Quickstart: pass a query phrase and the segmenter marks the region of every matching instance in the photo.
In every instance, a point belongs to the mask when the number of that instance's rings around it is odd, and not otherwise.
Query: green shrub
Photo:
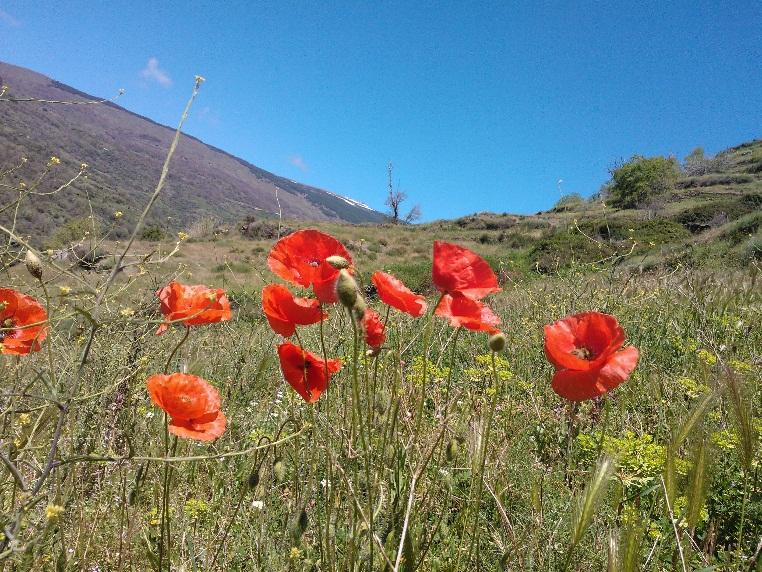
[[[94,231],[96,236],[100,236],[101,232],[101,226],[98,219],[93,220],[89,217],[82,217],[73,219],[57,228],[49,240],[48,245],[51,248],[57,248],[66,247],[74,243],[80,242],[87,237],[92,237]]]
[[[143,229],[141,235],[141,239],[148,241],[160,241],[165,239],[167,235],[160,227],[154,226],[148,226]]]
[[[584,200],[578,193],[572,193],[563,196],[557,201],[552,210],[555,212],[563,212],[575,210],[584,205]]]
[[[674,187],[679,175],[679,168],[676,160],[672,157],[657,156],[648,158],[640,156],[635,156],[629,161],[613,170],[611,180],[608,189],[612,206],[624,208],[634,208],[651,198],[663,194]]]
[[[726,225],[721,234],[721,238],[728,240],[733,244],[739,244],[757,232],[762,225],[762,211],[758,211],[742,217],[730,224]]]
[[[752,213],[762,208],[762,193],[751,193],[735,198],[728,198],[710,202],[687,209],[671,218],[693,232],[700,231],[712,225],[723,213],[727,220],[735,220],[747,214]]]
[[[529,256],[532,267],[543,273],[552,273],[560,269],[566,268],[575,263],[591,263],[609,257],[615,252],[613,248],[601,242],[596,242],[575,230],[573,231],[562,231],[541,240],[531,250]]]

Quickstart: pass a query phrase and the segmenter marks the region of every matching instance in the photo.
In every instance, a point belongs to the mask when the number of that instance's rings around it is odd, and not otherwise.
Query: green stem
[[[170,354],[165,365],[164,372],[166,375],[169,371],[172,360],[180,348],[185,342],[189,338],[190,327],[186,326],[185,328],[185,332],[183,336],[179,341]]]
[[[478,472],[475,479],[476,485],[476,490],[475,501],[472,506],[474,515],[470,544],[467,559],[467,565],[471,560],[474,546],[477,536],[477,532],[479,517],[479,511],[481,503],[481,497],[483,490],[484,469],[486,464],[487,452],[492,423],[499,395],[499,380],[497,372],[495,352],[491,352],[491,361],[493,377],[493,395],[485,425],[484,435],[480,455]]]

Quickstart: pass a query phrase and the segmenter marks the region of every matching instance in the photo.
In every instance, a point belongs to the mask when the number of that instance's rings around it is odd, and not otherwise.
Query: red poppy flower
[[[463,295],[457,293],[453,295],[445,294],[435,310],[435,315],[447,318],[453,327],[462,327],[474,331],[484,331],[493,334],[499,331],[496,327],[501,321],[486,304],[480,301],[471,299]]]
[[[0,353],[7,354],[24,355],[41,349],[41,343],[47,336],[48,330],[46,326],[47,316],[45,308],[33,298],[12,289],[1,288],[0,293]]]
[[[547,358],[556,368],[552,383],[553,390],[562,397],[574,401],[591,399],[607,392],[616,387],[627,379],[636,366],[639,355],[637,348],[630,346],[622,349],[625,337],[623,330],[614,316],[597,312],[588,312],[569,316],[544,327],[545,337],[544,347]]]
[[[410,315],[414,317],[419,317],[423,315],[426,310],[427,305],[424,297],[416,294],[406,287],[400,280],[393,276],[383,272],[377,271],[372,275],[371,279],[377,290],[379,297],[384,303]]]
[[[168,322],[181,320],[185,326],[208,324],[231,319],[231,311],[230,304],[223,289],[213,289],[203,285],[186,285],[173,281],[157,291],[156,295],[160,300],[162,313]],[[155,334],[160,335],[169,328],[169,323],[162,323]]]
[[[310,325],[318,322],[326,317],[327,313],[321,312],[319,300],[296,297],[284,286],[275,284],[271,284],[262,289],[262,304],[265,315],[272,329],[277,333],[285,337],[291,336],[295,333],[296,325]]]
[[[365,311],[361,324],[363,330],[366,343],[372,348],[380,348],[384,343],[386,335],[384,325],[380,319],[379,314],[374,310],[368,307]]]
[[[498,286],[497,278],[492,269],[486,261],[478,255],[467,249],[454,244],[434,240],[433,249],[433,257],[432,278],[435,285],[441,292],[452,294],[456,292],[474,300],[479,300],[487,295],[501,290]]]
[[[191,374],[175,373],[170,375],[156,374],[148,378],[147,387],[153,403],[162,409],[170,416],[169,430],[173,435],[204,441],[213,441],[224,433],[226,425],[226,418],[220,410],[221,403],[218,390],[202,378]]]
[[[282,371],[285,378],[289,383],[306,402],[311,403],[315,402],[326,389],[331,375],[337,373],[341,367],[341,362],[338,358],[325,361],[316,355],[290,342],[284,342],[277,347]]]
[[[308,229],[295,232],[279,240],[273,247],[268,256],[268,266],[278,276],[292,283],[305,287],[312,286],[316,296],[321,302],[328,303],[336,302],[335,282],[338,277],[338,270],[325,261],[327,257],[334,256],[344,257],[351,265],[352,259],[345,247],[334,237],[313,229]]]

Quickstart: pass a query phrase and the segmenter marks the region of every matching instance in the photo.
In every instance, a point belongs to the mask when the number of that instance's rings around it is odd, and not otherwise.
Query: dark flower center
[[[573,355],[581,359],[587,360],[591,360],[593,357],[593,352],[589,348],[585,347],[580,347],[570,352],[573,354]]]

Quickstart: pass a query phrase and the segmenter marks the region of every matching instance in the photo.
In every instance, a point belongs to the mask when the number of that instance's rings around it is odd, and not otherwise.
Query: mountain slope
[[[158,180],[165,155],[174,131],[112,103],[92,105],[64,105],[51,103],[6,101],[10,98],[30,97],[48,100],[81,101],[98,99],[32,71],[0,62],[0,83],[8,88],[0,104],[0,174],[25,156],[29,161],[12,175],[6,175],[4,183],[33,182],[52,155],[62,160],[41,185],[38,191],[51,192],[77,172],[81,163],[89,164],[88,176],[62,192],[46,196],[37,196],[19,212],[18,228],[20,232],[34,236],[48,236],[74,217],[89,213],[91,204],[95,215],[103,222],[109,221],[115,211],[123,211],[126,224],[137,217]],[[350,199],[280,177],[184,134],[172,162],[166,188],[155,207],[150,224],[173,230],[184,228],[207,215],[224,222],[235,222],[247,216],[274,216],[281,210],[284,217],[306,220],[333,220],[349,222],[378,222],[384,220],[384,215]]]

